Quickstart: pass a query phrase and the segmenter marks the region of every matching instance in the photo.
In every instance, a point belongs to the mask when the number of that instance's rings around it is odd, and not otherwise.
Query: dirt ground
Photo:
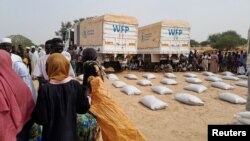
[[[218,94],[222,92],[231,92],[236,94],[244,98],[247,98],[247,88],[234,85],[238,81],[226,80],[222,80],[234,86],[234,90],[224,90],[212,87],[210,82],[204,80],[205,76],[200,73],[194,72],[194,74],[197,74],[199,79],[203,80],[202,85],[206,86],[208,90],[200,94],[190,91],[185,90],[182,88],[191,83],[185,82],[183,73],[175,73],[177,77],[176,79],[178,83],[177,85],[165,85],[167,87],[173,90],[174,94],[167,95],[159,95],[153,92],[152,91],[150,86],[141,86],[136,84],[138,80],[129,80],[124,77],[127,73],[132,73],[138,76],[139,80],[144,78],[141,76],[146,72],[128,71],[124,71],[124,72],[116,74],[120,79],[128,84],[133,85],[140,89],[142,92],[142,94],[138,96],[129,96],[121,92],[119,88],[115,88],[111,85],[113,81],[105,79],[105,84],[107,87],[114,100],[116,100],[130,118],[134,123],[146,137],[148,141],[203,141],[207,140],[207,129],[209,124],[233,124],[235,120],[233,115],[241,111],[245,111],[245,105],[241,105],[233,104],[218,99]],[[155,111],[150,110],[138,102],[140,98],[146,95],[153,95],[160,99],[168,104],[168,107],[166,109]],[[198,97],[204,101],[204,106],[192,106],[181,103],[175,100],[173,95],[182,92],[189,93],[194,95]],[[153,73],[158,78],[149,80],[155,85],[164,85],[159,82],[164,78],[163,73]],[[37,88],[37,82],[34,82],[36,86]]]
[[[202,85],[206,86],[208,90],[204,92],[199,94],[195,92],[185,90],[182,88],[191,83],[185,82],[183,73],[175,73],[177,77],[176,79],[178,83],[177,85],[165,85],[167,87],[173,90],[174,94],[168,95],[160,95],[156,94],[152,91],[150,86],[141,86],[135,83],[139,80],[129,80],[124,78],[125,74],[130,73],[137,75],[139,79],[143,79],[142,75],[146,72],[130,72],[126,71],[126,72],[116,74],[120,79],[128,84],[133,85],[140,89],[143,93],[139,96],[129,96],[121,92],[119,88],[114,88],[112,85],[112,81],[108,80],[105,81],[106,85],[115,99],[134,122],[136,126],[140,129],[143,134],[147,137],[148,141],[167,141],[165,140],[173,141],[203,141],[207,140],[207,129],[209,124],[233,124],[235,120],[233,115],[241,111],[245,111],[245,105],[241,105],[233,104],[218,99],[218,94],[222,92],[231,92],[236,94],[244,98],[247,98],[247,88],[234,85],[238,81],[226,80],[222,80],[225,82],[230,84],[234,86],[234,90],[222,90],[211,86],[211,82],[203,80],[207,77],[201,74],[203,73],[195,73],[203,81]],[[153,95],[167,103],[169,105],[166,109],[155,111],[153,111],[143,106],[142,104],[138,103],[139,99],[146,95]],[[189,93],[194,95],[198,97],[204,101],[204,106],[194,106],[186,105],[175,100],[174,95],[176,93],[180,93],[182,92]],[[154,73],[157,77],[156,79],[152,79],[151,82],[155,85],[163,85],[160,82],[164,77],[162,73]]]

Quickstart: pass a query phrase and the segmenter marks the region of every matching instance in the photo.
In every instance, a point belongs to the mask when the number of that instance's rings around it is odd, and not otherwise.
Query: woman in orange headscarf
[[[10,54],[5,51],[1,50],[0,51],[0,105],[0,140],[3,141],[12,141],[16,140],[16,135],[20,132],[24,125],[30,118],[31,113],[35,105],[32,95],[28,87],[27,86],[20,77],[16,74],[12,68],[12,63]]]
[[[77,113],[83,114],[87,112],[90,107],[88,98],[84,93],[82,87],[78,81],[74,80],[68,75],[69,73],[70,63],[64,56],[59,53],[51,54],[47,60],[46,68],[49,79],[49,82],[41,86],[38,92],[37,104],[34,111],[32,116],[35,122],[39,124],[43,125],[42,140],[47,141],[77,141]]]

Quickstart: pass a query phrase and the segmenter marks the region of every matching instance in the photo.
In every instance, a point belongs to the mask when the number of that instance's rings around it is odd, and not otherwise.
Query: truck
[[[138,32],[138,54],[140,54],[142,60],[143,60],[147,67],[152,67],[148,69],[154,69],[156,65],[170,57],[174,55],[178,56],[181,54],[188,54],[190,51],[190,26],[188,22],[179,20],[164,20],[166,21],[162,21],[141,27],[139,27]]]
[[[137,53],[137,45],[138,27],[138,23],[136,18],[134,17],[122,15],[107,14],[100,16],[96,17],[75,23],[72,28],[68,30],[66,37],[66,45],[75,45],[80,46],[84,48],[94,48],[98,53],[98,60],[103,64],[105,68],[109,67],[113,67],[115,71],[122,71],[126,65],[127,61],[127,56],[132,55]]]

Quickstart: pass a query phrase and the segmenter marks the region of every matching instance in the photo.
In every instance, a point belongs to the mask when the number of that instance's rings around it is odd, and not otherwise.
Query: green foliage
[[[192,39],[191,38],[190,43],[191,47],[195,47],[199,46],[199,42],[196,41]]]
[[[207,41],[204,41],[200,42],[201,47],[202,46],[206,46],[209,45],[209,42]]]
[[[208,39],[208,41],[213,48],[224,50],[229,50],[241,45],[243,45],[247,43],[246,39],[243,38],[238,34],[234,31],[228,31],[221,33],[217,33],[209,36]]]
[[[72,27],[72,26],[71,22],[67,21],[69,22],[61,22],[61,28],[57,31],[55,32],[56,36],[60,36],[65,42],[65,38],[67,30],[67,29]]]
[[[74,22],[75,23],[79,22],[79,20],[75,19]]]
[[[32,41],[26,37],[22,35],[12,35],[8,37],[11,38],[12,42],[12,44],[16,46],[21,45],[23,46],[21,47],[29,47],[35,44],[33,43],[32,42]]]
[[[80,22],[85,20],[85,18],[80,18],[79,20]]]

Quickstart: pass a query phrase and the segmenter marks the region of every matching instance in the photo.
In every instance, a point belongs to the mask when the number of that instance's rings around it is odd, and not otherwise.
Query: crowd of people
[[[215,73],[226,71],[229,71],[238,74],[244,74],[247,70],[246,65],[247,57],[247,53],[242,51],[238,52],[239,51],[219,51],[199,52],[199,53],[195,50],[193,51],[189,51],[191,52],[187,55],[180,54],[179,56],[177,55],[172,55],[171,57],[167,56],[164,60],[162,60],[158,63],[154,63],[150,70],[154,71],[173,72],[173,71],[177,72],[194,71],[209,71]],[[135,70],[147,70],[149,66],[153,64],[142,60],[141,57],[134,57],[128,63],[128,69]]]
[[[44,51],[42,48],[26,47],[24,51],[20,45],[18,50],[13,47],[10,38],[2,38],[0,41],[0,128],[0,140],[7,141],[30,141],[57,141],[93,141],[100,137],[98,133],[102,132],[103,141],[109,141],[122,139],[126,140],[135,138],[139,141],[144,141],[145,139],[141,133],[137,130],[129,119],[118,105],[108,95],[104,87],[103,82],[104,73],[103,68],[97,60],[97,52],[94,48],[78,49],[74,46],[69,48],[69,51],[65,51],[63,41],[59,38],[54,38],[45,42],[45,46]],[[240,74],[244,74],[246,69],[246,55],[243,51],[239,52],[218,52],[204,53],[200,54],[195,51],[191,51],[188,56],[182,55],[173,57],[160,64],[160,69],[168,68],[165,71],[210,71],[216,73],[220,71],[229,71]],[[140,70],[144,68],[145,63],[141,58],[137,61],[129,61],[128,67],[135,70],[137,65]],[[75,73],[84,75],[82,84],[75,79]],[[35,88],[32,79],[36,78],[39,81],[38,92]]]
[[[3,141],[68,141],[94,141],[98,139],[101,131],[103,141],[124,140],[132,140],[145,141],[144,137],[132,123],[115,101],[110,97],[104,89],[103,80],[104,72],[102,67],[97,60],[97,53],[95,49],[89,48],[81,50],[81,58],[77,60],[82,67],[80,71],[84,74],[83,80],[82,84],[75,79],[75,73],[72,64],[70,53],[64,51],[64,46],[63,42],[60,38],[56,38],[46,41],[44,54],[40,51],[36,51],[33,46],[30,52],[30,48],[26,47],[26,50],[22,53],[13,50],[11,39],[3,37],[0,41],[0,124],[0,140]],[[39,81],[38,91],[35,90],[31,75]],[[35,57],[36,62],[32,68],[32,62]],[[27,68],[31,68],[30,72]]]

